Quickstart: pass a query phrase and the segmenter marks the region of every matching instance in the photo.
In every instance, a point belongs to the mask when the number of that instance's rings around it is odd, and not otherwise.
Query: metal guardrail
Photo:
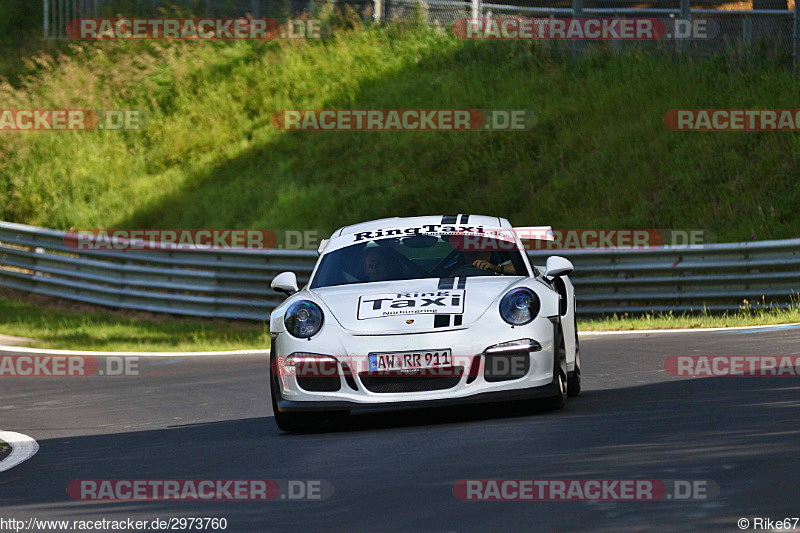
[[[63,299],[118,308],[192,316],[258,320],[268,320],[270,311],[285,298],[269,288],[271,278],[283,271],[295,271],[301,285],[307,283],[318,254],[309,250],[185,251],[76,251],[65,244],[65,232],[0,221],[0,286]],[[580,314],[639,313],[654,311],[734,311],[744,305],[745,299],[753,307],[788,307],[800,290],[800,239],[705,245],[690,247],[664,247],[653,250],[536,250],[529,253],[533,263],[542,265],[548,255],[563,255],[574,263],[575,271],[571,278],[575,286]]]
[[[67,246],[64,239],[66,232],[0,222],[0,285],[38,294],[111,307],[205,317],[236,318],[259,320],[267,319],[270,312],[284,297],[269,288],[271,277],[288,269],[296,272],[300,282],[306,282],[316,259],[316,252],[275,250],[265,251],[83,251],[79,253]]]
[[[576,288],[579,314],[591,314],[665,312],[697,312],[705,309],[711,312],[735,311],[741,308],[786,307],[796,305],[800,290],[800,239],[722,244],[708,244],[684,247],[663,247],[652,250],[563,250],[554,252],[570,259],[575,265],[575,273],[570,277]],[[543,263],[546,256],[553,254],[538,251],[530,254],[533,261]]]

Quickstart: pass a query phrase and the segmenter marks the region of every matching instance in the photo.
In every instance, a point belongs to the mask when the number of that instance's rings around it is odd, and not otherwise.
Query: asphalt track
[[[141,359],[139,377],[0,378],[0,429],[28,434],[40,443],[37,455],[0,475],[0,517],[8,519],[145,519],[177,517],[225,517],[230,531],[684,531],[690,529],[736,531],[739,517],[800,517],[800,377],[747,377],[677,378],[666,375],[663,362],[668,355],[794,355],[800,353],[800,327],[765,330],[585,337],[581,340],[585,391],[561,412],[544,412],[506,405],[358,414],[336,431],[309,435],[281,434],[272,421],[266,359],[263,355]],[[718,498],[706,501],[562,502],[465,502],[453,497],[454,481],[472,478],[600,479],[711,479],[721,487]],[[70,500],[65,490],[70,480],[85,479],[325,479],[334,485],[334,496],[323,501],[224,502],[220,501],[87,502]]]

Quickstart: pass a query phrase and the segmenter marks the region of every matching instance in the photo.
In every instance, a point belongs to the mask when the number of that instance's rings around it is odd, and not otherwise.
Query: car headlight
[[[285,313],[284,320],[284,324],[288,332],[293,336],[299,338],[309,338],[316,334],[322,327],[324,320],[323,314],[321,309],[316,303],[306,300],[302,300],[292,304]]]
[[[540,308],[540,302],[538,296],[531,289],[525,288],[518,288],[511,291],[504,296],[500,303],[500,314],[504,321],[515,326],[519,326],[527,324],[534,320],[538,313]]]

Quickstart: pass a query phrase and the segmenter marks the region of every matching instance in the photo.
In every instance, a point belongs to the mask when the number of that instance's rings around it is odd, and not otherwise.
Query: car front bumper
[[[350,410],[386,407],[416,407],[531,399],[553,396],[558,392],[553,385],[553,373],[557,331],[557,325],[547,318],[539,317],[527,326],[514,327],[504,324],[477,323],[468,328],[452,329],[447,331],[400,335],[356,335],[338,330],[323,332],[311,341],[294,338],[285,333],[277,334],[273,340],[270,361],[273,371],[273,386],[277,385],[276,405],[280,412]],[[364,360],[368,353],[425,350],[451,349],[455,361],[474,360],[480,366],[472,368],[466,363],[462,375],[452,377],[446,387],[433,390],[395,392],[375,392],[365,385],[362,368],[342,369],[342,361],[352,366],[354,361]],[[291,353],[310,353],[333,356],[339,361],[337,377],[340,381],[338,391],[317,391],[307,390],[300,386],[296,375],[281,370],[282,360]],[[488,347],[522,339],[532,339],[539,343],[540,350],[526,352],[527,370],[521,377],[500,381],[487,380],[486,370],[492,356],[485,353]]]

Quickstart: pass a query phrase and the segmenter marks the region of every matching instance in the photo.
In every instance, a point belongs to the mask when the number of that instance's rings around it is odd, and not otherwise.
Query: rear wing
[[[520,240],[534,240],[555,241],[555,236],[551,226],[535,226],[531,227],[516,227],[512,229]]]

